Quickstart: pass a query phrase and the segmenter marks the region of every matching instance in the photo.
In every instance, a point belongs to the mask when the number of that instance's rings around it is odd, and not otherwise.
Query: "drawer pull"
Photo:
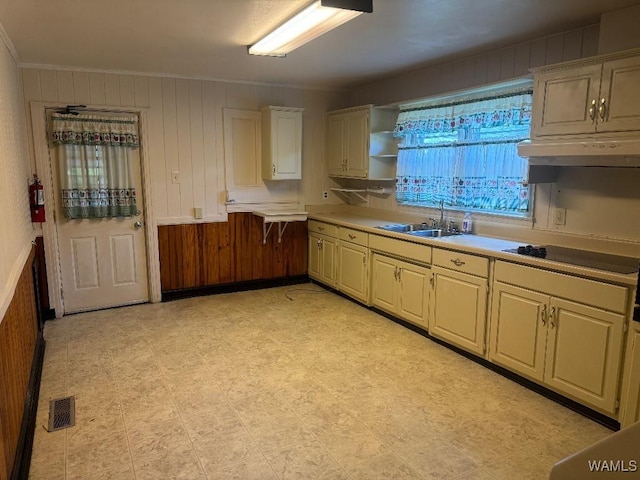
[[[319,226],[316,228],[320,231],[324,231],[325,229],[325,227]]]
[[[544,304],[542,309],[541,314],[542,325],[545,326],[546,326],[547,318],[547,306],[548,305]]]
[[[556,327],[557,320],[556,319],[556,307],[554,306],[555,307],[551,307],[551,309],[549,317],[550,326],[552,329]]]
[[[451,259],[450,261],[455,265],[459,267],[465,264],[465,262],[457,258],[455,259]]]
[[[356,235],[350,234],[348,234],[349,239],[351,239],[352,240],[356,238]]]

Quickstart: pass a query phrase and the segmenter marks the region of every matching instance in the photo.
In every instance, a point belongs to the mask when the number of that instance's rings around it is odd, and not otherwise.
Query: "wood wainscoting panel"
[[[10,305],[0,325],[0,458],[3,462],[0,466],[0,480],[4,480],[10,477],[19,443],[27,393],[38,334],[38,323],[33,280],[32,265],[35,254],[34,248],[24,267]]]
[[[307,229],[306,222],[292,222],[287,226],[282,238],[282,242],[278,243],[277,225],[274,225],[266,241],[263,245],[262,219],[250,213],[229,213],[227,222],[158,226],[162,292],[193,288],[229,284],[254,280],[262,280],[307,275]]]

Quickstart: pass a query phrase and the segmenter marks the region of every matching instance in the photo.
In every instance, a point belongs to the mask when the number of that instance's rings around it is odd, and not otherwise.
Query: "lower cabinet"
[[[371,304],[379,308],[422,327],[428,329],[428,290],[429,269],[374,252],[372,259],[372,281]]]
[[[336,259],[337,239],[328,236],[314,233],[309,233],[309,258],[308,273],[310,277],[320,282],[332,287],[336,287],[336,276],[337,272],[336,265]]]
[[[345,241],[339,239],[337,248],[338,278],[337,289],[346,294],[365,303],[368,303],[368,271],[369,251],[368,247]]]
[[[479,355],[483,354],[485,350],[485,335],[487,292],[487,279],[433,265],[431,280],[432,288],[431,293],[429,323],[429,333],[452,344]]]
[[[637,329],[630,332],[627,347],[627,361],[625,367],[625,378],[623,387],[622,406],[621,416],[620,420],[622,427],[626,427],[636,422],[640,421],[640,328],[636,327]]]
[[[616,414],[625,320],[624,315],[526,288],[522,285],[518,286],[494,281],[492,298],[489,359],[494,362],[572,398],[609,414]],[[584,285],[585,290],[598,288],[592,281],[568,278],[565,282],[592,282]],[[525,283],[527,270],[522,267],[508,267],[520,273],[519,281]],[[539,283],[539,287],[555,291],[553,280],[550,276],[551,281],[546,285]],[[500,270],[496,274],[500,279]]]

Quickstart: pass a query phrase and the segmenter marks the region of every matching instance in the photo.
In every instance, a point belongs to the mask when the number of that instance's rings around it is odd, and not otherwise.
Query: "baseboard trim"
[[[12,472],[10,480],[22,480],[28,478],[32,452],[41,379],[43,365],[45,346],[45,342],[42,331],[39,331],[36,342],[27,393],[25,400],[25,405],[17,449]]]
[[[165,302],[187,298],[217,294],[277,287],[300,284],[309,282],[309,275],[297,275],[299,276],[282,277],[278,278],[253,280],[217,285],[189,288],[162,292],[162,301]]]

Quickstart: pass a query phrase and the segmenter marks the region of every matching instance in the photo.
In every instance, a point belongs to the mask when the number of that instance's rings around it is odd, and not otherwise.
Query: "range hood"
[[[530,165],[552,166],[556,167],[567,166],[627,167],[640,167],[640,138],[619,138],[597,139],[581,138],[564,140],[526,140],[518,144],[518,154],[522,157],[528,157]]]

